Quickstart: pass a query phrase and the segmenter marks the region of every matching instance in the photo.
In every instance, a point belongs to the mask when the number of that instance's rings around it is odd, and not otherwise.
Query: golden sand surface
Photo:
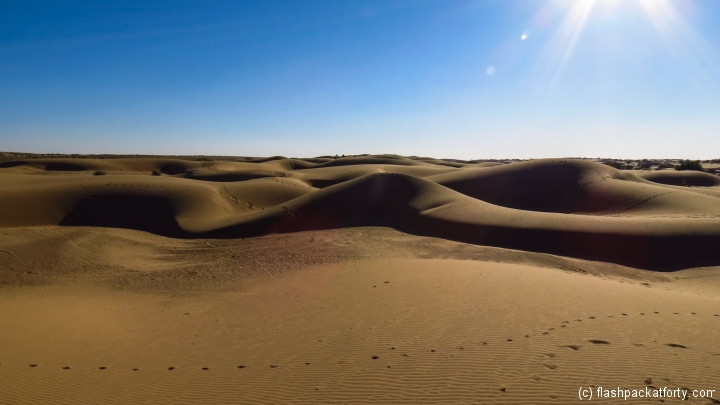
[[[690,398],[689,403],[720,404],[720,184],[704,173],[675,174],[631,173],[589,161],[556,159],[504,164],[478,164],[389,156],[366,156],[335,159],[268,159],[210,162],[158,158],[94,159],[31,159],[0,164],[0,404],[487,404],[563,404],[578,401],[579,387],[716,389],[714,398]]]

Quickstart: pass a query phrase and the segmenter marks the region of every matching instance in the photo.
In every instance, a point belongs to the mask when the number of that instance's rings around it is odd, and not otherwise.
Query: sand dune
[[[667,171],[657,171],[641,173],[639,176],[650,181],[657,183],[681,186],[706,187],[720,187],[720,177],[707,173],[692,171]]]
[[[218,161],[169,158],[35,159],[0,162],[0,357],[0,403],[207,404],[445,404],[452,403],[543,404],[576,402],[579,386],[719,389],[720,323],[720,190],[715,177],[702,173],[622,171],[591,161],[556,159],[509,163],[460,161],[383,155],[302,159],[278,157]],[[693,398],[691,403],[719,403],[720,391],[712,398]]]
[[[610,264],[412,236],[385,228],[356,228],[271,235],[241,240],[174,239],[122,229],[72,227],[0,228],[0,329],[0,382],[3,403],[54,403],[323,404],[572,403],[580,386],[660,387],[706,389],[717,387],[720,301],[717,269],[654,273]]]
[[[0,227],[52,225],[118,227],[141,230],[166,236],[188,238],[233,238],[357,226],[386,226],[410,233],[471,243],[611,262],[647,269],[675,269],[720,264],[720,251],[714,248],[720,241],[720,205],[716,195],[696,193],[692,188],[663,185],[676,173],[641,177],[593,162],[577,160],[541,160],[483,167],[453,167],[393,156],[366,156],[312,161],[279,158],[249,162],[204,162],[163,159],[76,160],[71,159],[6,162],[0,176],[4,191]],[[136,175],[147,169],[159,170],[169,176]],[[709,184],[711,175],[700,173],[690,176]],[[57,177],[57,166],[70,170],[71,175]],[[106,176],[89,176],[89,171],[107,169]]]

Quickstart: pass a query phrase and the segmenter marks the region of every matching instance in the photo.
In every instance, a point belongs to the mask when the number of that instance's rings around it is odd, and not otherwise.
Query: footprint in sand
[[[582,346],[578,345],[564,345],[566,346],[561,346],[559,347],[564,347],[569,348],[575,351],[579,351]]]
[[[173,370],[176,368],[174,367],[170,366],[172,367],[168,367],[168,370]]]
[[[588,340],[588,342],[598,345],[607,345],[611,344],[607,341],[603,340],[598,340],[592,339],[594,340]]]
[[[69,366],[65,366],[61,368],[64,370],[68,370],[71,368]]]
[[[37,364],[31,364],[28,366],[32,368],[37,367]]]
[[[549,369],[554,370],[558,367],[557,366],[553,364],[549,363],[543,363],[543,367],[544,366]]]
[[[666,346],[674,348],[678,348],[687,349],[687,347],[683,345],[672,343],[667,343]]]
[[[238,369],[242,369],[246,367],[247,366],[241,365],[237,366]]]

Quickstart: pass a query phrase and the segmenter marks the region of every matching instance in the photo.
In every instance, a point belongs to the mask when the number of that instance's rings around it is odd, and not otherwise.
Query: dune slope
[[[0,227],[45,226],[49,225],[129,228],[177,238],[240,238],[282,233],[361,226],[384,226],[419,235],[439,237],[462,242],[612,262],[647,269],[668,270],[720,264],[720,198],[711,192],[698,193],[691,187],[677,187],[618,170],[605,165],[586,161],[550,159],[499,165],[439,164],[430,159],[412,159],[384,155],[312,160],[274,158],[237,162],[204,162],[167,159],[47,159],[5,162],[0,172],[1,195]],[[165,175],[152,176],[142,170],[158,170]],[[105,176],[90,176],[97,169],[105,170]],[[713,179],[698,175],[707,184]]]

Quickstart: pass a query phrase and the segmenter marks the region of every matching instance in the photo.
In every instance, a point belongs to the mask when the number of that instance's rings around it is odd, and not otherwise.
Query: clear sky
[[[720,158],[720,0],[386,0],[374,2],[344,0],[262,1],[7,1],[0,2],[0,150],[32,152],[240,155],[305,157],[332,154],[390,153],[448,158],[617,157]]]

